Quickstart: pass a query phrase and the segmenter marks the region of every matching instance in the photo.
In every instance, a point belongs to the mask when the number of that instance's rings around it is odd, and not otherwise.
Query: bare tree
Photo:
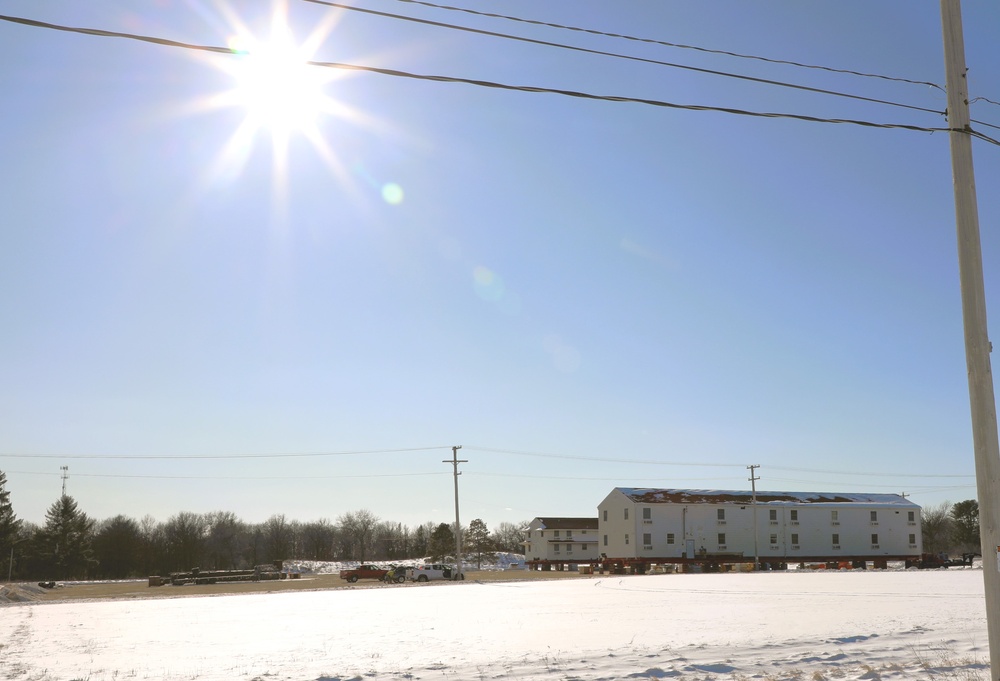
[[[265,537],[266,554],[269,561],[278,561],[293,557],[294,534],[291,525],[287,522],[284,514],[274,514],[263,525],[263,530]]]
[[[524,552],[524,548],[523,544],[530,521],[522,521],[519,523],[501,522],[494,529],[491,536],[497,551],[519,554]]]
[[[246,531],[245,524],[231,511],[217,511],[206,514],[205,519],[208,528],[206,542],[206,557],[212,567],[216,569],[235,569],[243,566],[242,552]]]
[[[950,547],[953,522],[950,514],[951,504],[946,501],[937,506],[922,508],[921,515],[923,550],[929,553],[936,553],[947,552]]]
[[[169,519],[163,526],[164,534],[167,566],[168,570],[187,570],[193,567],[199,567],[204,557],[205,543],[207,531],[207,526],[204,516],[189,512],[181,512]]]
[[[333,554],[334,528],[328,519],[323,518],[317,521],[307,523],[302,526],[302,557],[311,560],[332,560]]]
[[[353,513],[349,512],[341,516],[337,521],[351,548],[350,558],[363,561],[373,553],[373,546],[376,529],[379,523],[378,516],[365,509]]]

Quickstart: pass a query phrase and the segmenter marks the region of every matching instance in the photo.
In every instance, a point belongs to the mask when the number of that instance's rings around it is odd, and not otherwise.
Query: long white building
[[[739,562],[740,558],[772,564],[818,561],[882,561],[918,558],[922,551],[920,507],[900,495],[785,492],[756,492],[756,504],[749,491],[622,488],[615,488],[598,506],[599,551],[604,559],[621,559],[626,563],[652,564],[716,558],[721,562]]]

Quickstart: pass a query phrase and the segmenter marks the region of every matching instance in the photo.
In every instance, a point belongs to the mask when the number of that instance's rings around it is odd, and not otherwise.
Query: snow
[[[989,679],[982,569],[822,571],[582,577],[578,579],[442,583],[164,599],[0,604],[0,679],[32,681],[138,679],[343,681],[369,679],[537,679],[593,681],[617,679],[812,679]]]

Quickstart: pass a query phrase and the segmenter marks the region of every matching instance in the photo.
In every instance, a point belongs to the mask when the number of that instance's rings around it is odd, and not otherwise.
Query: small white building
[[[597,560],[600,552],[598,544],[598,518],[536,517],[529,524],[524,543],[524,553],[526,561],[529,565],[592,563]]]
[[[627,562],[668,563],[715,556],[722,562],[739,562],[739,557],[768,564],[829,561],[900,560],[919,557],[922,551],[920,507],[898,494],[845,494],[790,492],[756,492],[756,505],[750,491],[615,488],[598,506],[600,543],[599,552],[609,559],[623,559]]]

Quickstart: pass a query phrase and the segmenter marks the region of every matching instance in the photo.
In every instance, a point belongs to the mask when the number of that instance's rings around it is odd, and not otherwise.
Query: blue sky
[[[746,489],[752,463],[765,490],[907,493],[921,506],[976,497],[947,134],[678,109],[313,67],[329,110],[276,146],[271,127],[247,128],[248,105],[224,105],[247,58],[0,22],[0,218],[0,463],[18,516],[37,523],[60,492],[60,466],[69,466],[68,491],[93,518],[230,510],[253,522],[277,513],[305,521],[362,509],[410,525],[454,519],[450,446],[462,444],[461,519],[483,518],[489,526],[545,515],[591,515],[613,486]],[[291,0],[277,8],[299,42],[315,34],[311,59],[424,74],[705,106],[944,128],[945,93],[936,87],[790,66],[492,18],[394,0],[359,0],[356,7],[901,103],[928,112],[484,35]],[[514,1],[498,5],[470,0],[465,8],[667,42],[944,84],[939,5],[898,1],[821,3]],[[60,3],[8,0],[2,13],[56,24],[146,35],[199,45],[244,45],[271,35],[272,5],[232,0]],[[1000,148],[974,142],[990,319],[999,318]],[[1000,10],[983,0],[963,7],[971,95],[1000,102],[1000,56],[994,41]],[[972,118],[1000,126],[1000,107],[980,99]]]

